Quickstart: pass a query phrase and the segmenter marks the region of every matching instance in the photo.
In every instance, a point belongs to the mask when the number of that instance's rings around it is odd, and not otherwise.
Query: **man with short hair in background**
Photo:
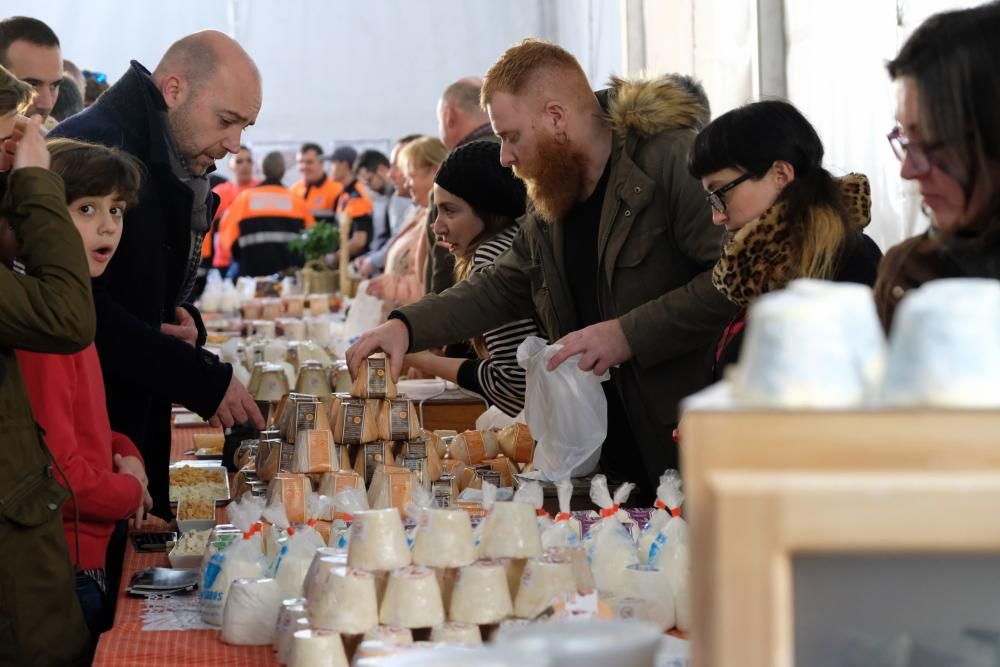
[[[41,114],[46,129],[51,129],[58,122],[50,115],[56,103],[63,80],[63,62],[59,40],[50,27],[38,19],[20,16],[15,16],[0,20],[0,63],[19,79],[32,86],[36,93],[27,115]]]
[[[318,144],[309,142],[302,145],[296,157],[299,173],[303,178],[290,187],[290,191],[295,195],[304,200],[315,213],[320,211],[332,213],[335,209],[338,198],[343,191],[343,185],[327,176],[323,163],[323,148]]]
[[[371,199],[367,196],[364,186],[359,182],[352,168],[357,158],[357,151],[351,146],[337,147],[330,157],[331,165],[331,178],[343,185],[343,190],[337,200],[336,209],[337,216],[346,215],[351,224],[351,231],[348,241],[349,258],[352,260],[368,252],[374,235],[373,222],[373,207]],[[339,262],[339,253],[328,257],[328,262],[336,267]]]
[[[372,202],[373,212],[373,228],[374,235],[370,245],[369,252],[377,250],[384,246],[388,241],[391,235],[387,212],[387,207],[393,188],[388,176],[390,165],[389,158],[379,151],[374,149],[369,149],[362,152],[355,161],[353,170],[357,178],[364,188],[365,193]]]
[[[459,146],[478,140],[497,141],[490,126],[488,114],[480,107],[481,77],[465,77],[454,82],[446,88],[437,104],[437,113],[440,138],[450,152]],[[437,213],[432,196],[429,209],[427,234],[429,250],[425,267],[425,287],[428,293],[440,293],[454,284],[455,257],[444,247],[439,246],[433,228]]]

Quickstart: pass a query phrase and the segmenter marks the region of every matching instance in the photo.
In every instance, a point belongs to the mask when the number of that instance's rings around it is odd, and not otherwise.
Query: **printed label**
[[[279,441],[277,447],[279,452],[278,459],[278,473],[284,473],[292,472],[294,469],[294,446],[284,441]]]
[[[315,428],[316,416],[318,407],[318,403],[309,401],[311,402],[300,402],[296,403],[296,432],[304,430],[310,430]]]
[[[409,400],[389,400],[390,424],[390,440],[397,441],[404,441],[410,439],[410,425],[411,413]]]
[[[415,458],[427,458],[427,445],[425,440],[412,440],[407,442],[405,448],[406,456],[411,456]]]
[[[389,477],[390,497],[390,505],[403,511],[411,492],[412,476],[410,473],[390,473]]]
[[[648,563],[655,566],[659,555],[666,544],[667,540],[667,536],[662,532],[660,532],[650,545],[648,557]]]
[[[361,444],[367,402],[361,401],[357,402],[344,402],[341,409],[344,411],[343,428],[340,442],[343,444]]]
[[[324,431],[313,430],[308,432],[308,472],[324,472],[330,470],[332,461],[331,440],[329,432]]]
[[[366,382],[367,393],[369,398],[376,398],[385,397],[387,393],[388,378],[387,359],[383,358],[370,358],[368,362],[367,384]]]
[[[220,573],[226,558],[223,553],[214,553],[211,557],[205,567],[204,576],[204,590],[211,589]]]
[[[370,487],[375,469],[378,464],[387,462],[387,457],[388,445],[383,442],[365,444],[363,454],[364,472],[366,488]]]
[[[498,488],[504,486],[502,474],[494,470],[491,469],[482,471],[479,473],[483,481],[489,483]]]
[[[354,540],[363,541],[364,539],[364,523],[360,521],[354,521],[351,526],[350,539]]]

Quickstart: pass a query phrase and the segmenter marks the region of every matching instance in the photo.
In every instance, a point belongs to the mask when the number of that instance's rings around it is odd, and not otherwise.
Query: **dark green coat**
[[[672,80],[617,81],[603,100],[614,135],[609,181],[602,210],[598,250],[601,270],[599,308],[604,319],[619,319],[635,356],[611,375],[620,394],[647,473],[646,486],[653,489],[664,468],[677,466],[677,450],[671,436],[679,400],[709,384],[711,347],[736,310],[711,284],[711,269],[721,251],[722,229],[714,226],[700,184],[689,176],[686,166],[688,151],[698,128],[707,121],[707,109],[688,88]],[[573,232],[560,221],[548,225],[529,211],[510,251],[498,260],[494,271],[477,274],[440,295],[431,295],[399,311],[412,330],[411,350],[420,350],[457,340],[464,340],[516,319],[537,316],[553,341],[580,328],[566,280],[568,268],[563,261],[564,234]]]
[[[96,329],[87,260],[80,236],[69,217],[61,178],[45,169],[25,168],[10,173],[2,208],[18,239],[27,275],[19,275],[0,265],[0,489],[0,542],[4,554],[0,561],[0,665],[68,665],[86,649],[87,632],[74,589],[74,576],[62,523],[61,507],[68,495],[52,475],[51,458],[31,414],[29,402],[15,358],[14,348],[46,353],[76,353],[91,343]]]

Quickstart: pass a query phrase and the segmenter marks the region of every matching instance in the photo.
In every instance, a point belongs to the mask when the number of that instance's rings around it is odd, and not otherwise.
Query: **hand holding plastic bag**
[[[518,364],[527,370],[524,419],[538,443],[534,455],[534,467],[553,481],[586,475],[593,471],[599,460],[601,446],[607,434],[607,403],[601,383],[611,378],[608,372],[601,376],[580,370],[575,356],[552,371],[547,370],[548,361],[561,349],[561,345],[548,345],[540,338],[532,336],[525,339],[517,349]]]

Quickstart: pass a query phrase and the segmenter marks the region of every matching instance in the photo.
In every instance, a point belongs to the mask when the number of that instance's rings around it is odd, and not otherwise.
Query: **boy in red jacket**
[[[35,418],[45,432],[48,445],[64,478],[59,480],[74,494],[62,511],[67,542],[77,571],[76,592],[93,640],[112,625],[104,566],[108,542],[116,522],[133,516],[138,524],[153,503],[146,489],[147,481],[143,461],[134,444],[123,435],[110,431],[101,366],[93,343],[78,354],[62,355],[16,351]],[[48,142],[51,159],[50,169],[63,177],[69,213],[84,242],[91,279],[102,275],[121,238],[125,205],[137,197],[142,175],[141,166],[127,154],[116,149],[63,139]]]

